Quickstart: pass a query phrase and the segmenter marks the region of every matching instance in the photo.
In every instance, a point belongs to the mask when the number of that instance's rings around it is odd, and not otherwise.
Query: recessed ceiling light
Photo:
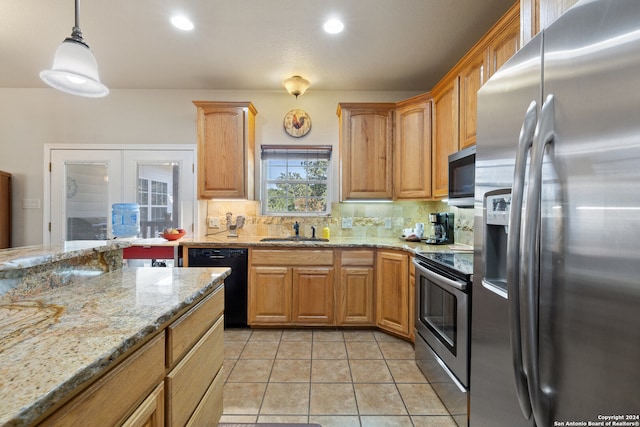
[[[184,31],[188,31],[193,30],[194,26],[193,22],[186,17],[182,15],[176,15],[171,18],[171,23],[177,28]]]
[[[340,20],[336,19],[330,19],[324,23],[323,28],[326,32],[332,34],[336,34],[342,32],[344,28],[344,25]]]

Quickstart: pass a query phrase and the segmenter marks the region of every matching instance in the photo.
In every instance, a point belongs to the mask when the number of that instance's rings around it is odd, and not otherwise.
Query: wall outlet
[[[391,218],[386,218],[384,221],[384,228],[387,229],[391,229],[392,227],[392,222]]]
[[[208,217],[208,227],[211,228],[219,228],[220,226],[220,219],[217,217]]]
[[[352,227],[352,218],[348,217],[350,218],[342,218],[342,228],[345,229],[351,229]]]

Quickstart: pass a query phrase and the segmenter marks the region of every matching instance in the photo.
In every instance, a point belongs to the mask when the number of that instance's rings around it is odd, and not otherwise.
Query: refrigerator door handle
[[[506,273],[508,297],[511,349],[518,401],[523,415],[528,420],[531,416],[531,406],[528,389],[528,383],[523,364],[521,326],[520,299],[520,266],[521,220],[524,192],[524,184],[527,159],[529,151],[533,144],[534,134],[538,118],[538,106],[536,101],[532,101],[527,110],[525,116],[519,136],[512,189],[509,225],[509,232],[507,238],[507,269]]]
[[[548,400],[540,385],[539,368],[538,314],[539,276],[539,234],[541,219],[542,168],[546,146],[552,144],[554,140],[554,97],[550,93],[543,104],[534,137],[533,150],[529,175],[528,191],[524,231],[524,242],[523,246],[524,268],[521,275],[521,282],[524,286],[523,298],[524,304],[524,350],[529,392],[534,420],[537,426],[544,427],[549,424],[548,415]]]

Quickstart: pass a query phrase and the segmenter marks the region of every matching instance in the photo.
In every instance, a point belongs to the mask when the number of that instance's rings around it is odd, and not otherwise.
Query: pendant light
[[[45,70],[40,73],[40,78],[51,87],[71,94],[88,97],[104,97],[109,93],[109,89],[100,82],[96,61],[87,44],[83,39],[81,30],[79,26],[79,0],[75,0],[75,22],[71,36],[66,38],[56,51],[54,61],[51,70]]]

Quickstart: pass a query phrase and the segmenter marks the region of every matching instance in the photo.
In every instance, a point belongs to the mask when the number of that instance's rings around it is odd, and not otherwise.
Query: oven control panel
[[[508,226],[509,222],[511,199],[511,193],[507,194],[501,194],[487,195],[486,200],[486,224],[491,225],[499,225]]]

